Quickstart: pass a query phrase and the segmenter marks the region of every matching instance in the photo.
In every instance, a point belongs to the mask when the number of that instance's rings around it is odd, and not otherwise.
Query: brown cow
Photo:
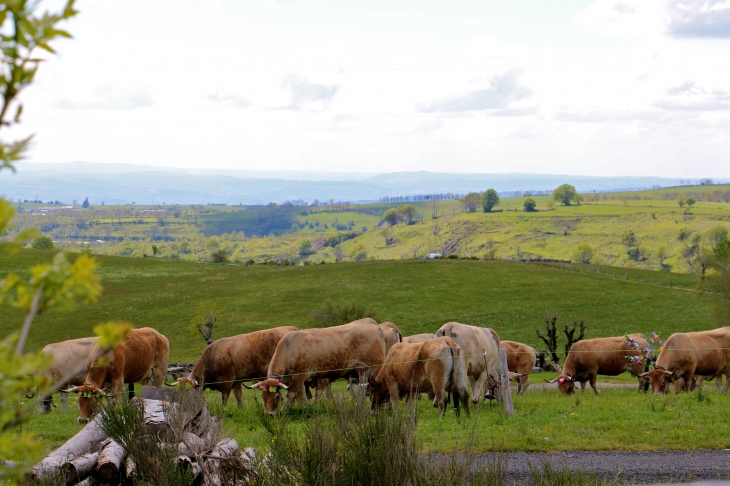
[[[167,372],[169,353],[169,343],[167,338],[152,328],[132,329],[118,346],[112,351],[112,358],[102,366],[98,361],[104,350],[96,343],[88,355],[88,371],[84,385],[69,389],[68,393],[80,393],[78,423],[87,423],[92,415],[99,409],[101,398],[108,396],[107,387],[111,386],[112,392],[111,401],[122,395],[123,385],[127,383],[141,383],[162,386]]]
[[[359,383],[367,383],[371,373],[376,374],[383,363],[385,356],[385,344],[382,330],[373,319],[366,318],[348,324],[326,328],[292,332],[285,335],[278,344],[269,366],[266,379],[247,387],[261,389],[265,407],[268,413],[275,414],[282,399],[282,390],[288,390],[286,405],[290,405],[295,398],[300,404],[307,406],[308,401],[305,391],[305,382],[312,379],[334,381],[356,371]]]
[[[167,386],[184,386],[189,385],[197,389],[202,382],[203,389],[211,389],[220,391],[222,395],[222,403],[225,408],[232,390],[239,408],[242,408],[242,391],[241,382],[245,380],[258,379],[266,376],[269,364],[279,342],[283,336],[298,329],[292,325],[265,330],[218,339],[206,347],[199,360],[189,375]]]
[[[431,333],[421,333],[423,334],[418,334],[410,336],[403,337],[402,340],[403,343],[408,343],[412,344],[417,343],[422,343],[431,340],[435,339],[435,334]]]
[[[505,349],[507,354],[508,371],[510,372],[510,379],[516,379],[518,382],[518,395],[523,395],[529,385],[529,375],[535,367],[537,354],[535,350],[531,347],[521,343],[512,341],[500,341],[500,349]]]
[[[420,343],[401,343],[393,346],[387,356],[385,362],[377,376],[372,382],[371,393],[373,409],[378,409],[389,396],[397,408],[400,399],[405,396],[410,402],[421,392],[434,393],[433,405],[439,409],[439,417],[442,417],[448,401],[447,394],[452,393],[456,413],[458,416],[461,402],[469,415],[468,395],[465,364],[460,346],[447,336]]]
[[[695,375],[716,377],[726,371],[730,362],[730,326],[717,329],[699,332],[675,333],[668,338],[657,360],[655,369],[643,374],[651,384],[654,394],[665,393],[669,384],[681,378],[684,380],[684,390],[689,392],[692,387]],[[725,385],[720,393],[726,392],[730,381],[726,380]]]
[[[52,367],[48,370],[35,373],[38,376],[48,377],[54,383],[65,378],[66,385],[75,386],[83,385],[87,374],[87,358],[97,338],[89,337],[48,344],[42,349],[42,353],[51,356],[53,360]],[[49,413],[53,404],[53,396],[38,396],[40,414]],[[67,398],[68,394],[66,390],[59,390],[62,412],[66,412]],[[33,399],[34,393],[30,392],[25,397]]]
[[[482,390],[488,381],[489,389],[500,385],[500,379],[502,372],[499,357],[499,342],[495,334],[490,329],[477,327],[454,322],[449,322],[441,327],[436,333],[436,337],[447,336],[452,338],[462,349],[465,359],[467,374],[472,387],[472,403],[478,403],[480,399]]]
[[[575,392],[575,383],[580,382],[582,391],[584,391],[587,380],[596,394],[599,394],[596,383],[597,375],[617,376],[627,371],[633,375],[639,377],[639,392],[643,387],[645,380],[641,377],[645,364],[630,363],[626,358],[630,356],[638,356],[639,352],[628,344],[624,336],[581,340],[572,345],[565,360],[561,376],[553,380],[544,380],[550,383],[557,382],[561,394],[571,394]],[[648,346],[647,340],[643,334],[630,334],[629,336],[644,349]]]
[[[390,349],[394,344],[402,342],[403,338],[401,333],[398,327],[394,323],[390,322],[385,322],[378,325],[383,330],[383,335],[386,346],[386,356]]]

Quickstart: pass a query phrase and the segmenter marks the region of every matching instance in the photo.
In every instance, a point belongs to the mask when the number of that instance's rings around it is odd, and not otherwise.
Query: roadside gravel
[[[730,450],[697,450],[691,451],[625,452],[595,452],[579,451],[555,453],[501,453],[502,460],[506,460],[510,483],[525,481],[529,477],[530,464],[540,467],[545,460],[558,467],[567,466],[575,470],[593,471],[602,478],[632,484],[685,483],[689,482],[711,480],[724,482],[719,484],[730,484]],[[478,456],[476,467],[498,459],[498,454],[483,454]]]

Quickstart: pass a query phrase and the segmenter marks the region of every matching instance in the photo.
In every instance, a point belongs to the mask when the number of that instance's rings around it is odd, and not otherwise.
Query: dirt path
[[[568,465],[571,469],[593,471],[603,478],[609,480],[618,480],[622,483],[647,484],[688,482],[709,480],[723,482],[714,484],[730,484],[730,450],[698,450],[692,451],[626,452],[594,452],[578,451],[559,453],[506,453],[501,455],[502,460],[506,460],[510,483],[524,481],[529,477],[530,464],[540,467],[545,460],[560,468]],[[479,456],[477,465],[497,460],[498,454],[484,454]]]

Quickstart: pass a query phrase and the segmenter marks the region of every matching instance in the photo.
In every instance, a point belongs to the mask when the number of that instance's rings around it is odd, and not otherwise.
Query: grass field
[[[113,319],[125,319],[137,326],[154,326],[171,340],[171,361],[196,361],[205,346],[203,340],[186,329],[199,304],[217,300],[220,318],[216,338],[282,325],[310,326],[310,312],[325,300],[360,300],[376,309],[378,321],[393,320],[406,335],[434,331],[450,320],[496,328],[504,339],[518,340],[543,350],[534,333],[548,313],[559,313],[560,325],[585,318],[589,337],[621,335],[627,332],[659,332],[664,338],[673,332],[714,328],[707,309],[706,297],[690,288],[693,277],[668,274],[676,280],[672,287],[648,281],[667,277],[667,273],[645,271],[632,273],[641,280],[613,278],[610,267],[601,267],[601,274],[550,266],[499,261],[438,260],[432,261],[377,261],[292,267],[220,265],[100,256],[104,293],[99,302],[66,313],[50,312],[36,319],[27,347],[35,350],[50,342],[90,335],[94,324]],[[510,418],[486,406],[470,419],[456,419],[450,410],[442,421],[426,399],[420,402],[420,430],[429,451],[449,451],[462,442],[478,415],[479,447],[483,450],[499,449],[535,451],[585,449],[678,449],[730,447],[730,425],[720,419],[730,412],[728,397],[716,395],[714,388],[701,395],[654,397],[636,393],[635,389],[605,389],[598,398],[591,392],[575,397],[561,397],[556,390],[530,389],[524,397],[515,397],[516,414]],[[246,392],[246,407],[238,411],[233,400],[223,413],[226,430],[244,445],[267,446],[253,412],[255,392]],[[76,432],[75,404],[72,400],[70,413],[34,417],[24,428],[35,431],[49,450]],[[52,252],[24,251],[17,255],[0,257],[0,271],[24,272],[32,264],[50,259]],[[6,306],[0,306],[0,331],[4,336],[18,328],[22,314]],[[314,407],[307,410],[294,408],[289,412],[298,426],[327,409]],[[219,393],[207,392],[212,407],[220,403]],[[676,286],[684,278],[686,288]],[[533,383],[543,378],[535,374]]]

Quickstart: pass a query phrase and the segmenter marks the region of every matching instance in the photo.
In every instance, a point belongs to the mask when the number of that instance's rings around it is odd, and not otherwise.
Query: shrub
[[[30,247],[37,250],[54,250],[54,246],[53,241],[50,237],[46,236],[41,236],[34,239]]]
[[[218,250],[211,252],[211,257],[213,262],[216,263],[227,263],[228,261],[228,253],[226,250],[222,249],[218,249]]]
[[[345,301],[335,302],[332,300],[328,300],[319,308],[315,309],[312,313],[312,322],[314,326],[322,328],[346,324],[356,320],[368,317],[376,319],[377,313],[373,308],[357,301]]]
[[[367,253],[363,245],[359,243],[355,243],[350,250],[350,255],[353,260],[357,261],[361,261],[367,259]]]
[[[479,202],[482,207],[484,212],[489,212],[496,206],[500,205],[500,198],[495,189],[489,189],[484,192],[480,198]]]
[[[685,227],[680,229],[678,235],[678,239],[679,241],[683,241],[687,240],[690,236],[692,231],[688,228]]]
[[[580,263],[589,264],[593,257],[594,251],[590,244],[586,243],[583,243],[578,245],[572,255],[572,259]]]
[[[529,198],[524,201],[524,211],[527,212],[534,212],[536,208],[536,202],[533,198]]]

